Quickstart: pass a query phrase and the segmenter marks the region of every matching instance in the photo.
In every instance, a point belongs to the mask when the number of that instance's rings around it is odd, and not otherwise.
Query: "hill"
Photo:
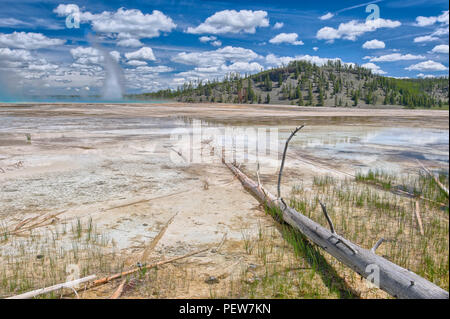
[[[221,80],[188,82],[176,90],[163,90],[156,92],[133,95],[128,96],[137,99],[152,99],[156,98],[173,99],[182,102],[254,103],[303,105],[316,106],[350,106],[397,105],[412,108],[422,107],[423,108],[448,107],[449,93],[448,77],[425,79],[397,79],[374,74],[368,69],[355,65],[343,64],[339,61],[330,61],[321,67],[305,61],[292,61],[289,65],[263,71],[256,74],[242,76],[238,74],[229,73]]]

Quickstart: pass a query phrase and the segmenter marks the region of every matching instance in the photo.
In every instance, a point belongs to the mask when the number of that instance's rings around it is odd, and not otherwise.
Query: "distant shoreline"
[[[10,104],[0,103],[0,116],[28,116],[31,109],[34,116],[50,117],[63,116],[115,117],[124,118],[134,117],[139,118],[171,118],[176,117],[217,123],[237,125],[273,125],[282,126],[297,125],[301,123],[314,123],[324,125],[335,123],[343,124],[348,123],[353,125],[362,124],[396,127],[414,121],[416,127],[431,127],[441,129],[449,129],[449,110],[386,108],[338,107],[329,107],[259,104],[184,103],[178,102],[171,102],[167,103],[49,103],[38,103]]]

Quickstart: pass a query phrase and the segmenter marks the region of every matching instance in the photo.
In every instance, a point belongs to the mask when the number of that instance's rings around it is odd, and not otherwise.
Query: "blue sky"
[[[297,59],[307,60],[319,64],[329,59],[340,59],[346,63],[356,63],[371,69],[376,73],[394,77],[427,77],[448,75],[448,1],[435,0],[389,1],[288,1],[284,0],[234,1],[193,0],[183,1],[62,1],[0,0],[0,82],[4,91],[19,94],[94,94],[102,92],[107,72],[120,72],[124,91],[128,93],[152,91],[169,87],[174,88],[188,80],[221,78],[228,72],[252,73]],[[374,9],[366,13],[366,6],[371,3]]]

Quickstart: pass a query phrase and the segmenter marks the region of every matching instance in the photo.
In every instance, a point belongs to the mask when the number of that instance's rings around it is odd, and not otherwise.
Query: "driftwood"
[[[233,173],[240,181],[245,189],[249,192],[261,203],[270,209],[280,211],[283,221],[299,231],[310,240],[356,272],[365,278],[372,279],[378,277],[378,282],[374,282],[377,286],[391,295],[398,298],[419,299],[448,299],[450,293],[412,272],[397,265],[375,253],[376,248],[381,244],[382,240],[380,239],[371,250],[365,249],[340,236],[333,231],[327,229],[288,206],[283,201],[280,196],[276,197],[270,193],[261,185],[249,178],[234,165],[226,162],[222,156],[222,161]]]
[[[122,295],[125,283],[126,283],[126,279],[124,279],[120,284],[116,291],[113,294],[110,298],[111,299],[116,299],[120,298],[121,294]]]
[[[207,248],[201,250],[195,251],[182,256],[178,256],[167,260],[157,262],[147,265],[142,265],[141,267],[137,267],[127,271],[119,273],[106,277],[96,280],[93,282],[91,287],[89,287],[89,288],[105,284],[111,281],[128,275],[134,273],[138,272],[138,271],[152,268],[185,258],[204,252],[210,249],[211,248]]]
[[[449,189],[445,187],[433,173],[429,170],[418,160],[417,161],[421,166],[426,173],[433,178],[436,183],[441,189],[442,190],[446,193],[447,197],[449,197]]]
[[[415,212],[419,228],[419,230],[422,236],[424,236],[424,231],[421,217],[420,212],[420,208],[418,199],[415,203]]]
[[[20,222],[10,231],[6,231],[7,236],[8,235],[16,235],[22,233],[26,231],[30,231],[33,229],[50,225],[54,223],[54,219],[56,219],[58,215],[64,214],[63,213],[67,210],[64,210],[57,213],[48,215],[49,214],[45,214],[42,216],[39,215],[34,217],[28,218]],[[29,223],[34,222],[33,225]],[[39,220],[37,219],[42,218]]]
[[[148,258],[149,255],[154,249],[160,240],[164,235],[167,229],[174,219],[178,213],[175,214],[175,215],[171,217],[168,221],[162,228],[157,235],[144,250],[144,251],[141,257],[141,261],[145,262]]]
[[[76,293],[75,287],[82,283],[94,280],[96,277],[96,275],[90,275],[90,276],[71,281],[64,283],[44,288],[39,289],[22,294],[14,296],[7,298],[8,299],[29,299],[39,295],[44,294],[64,288],[68,288],[73,290]]]
[[[195,255],[209,250],[210,248],[199,250],[180,256],[175,257],[162,261],[157,262],[147,265],[143,265],[124,272],[119,273],[106,277],[101,278],[93,281],[96,277],[96,275],[93,275],[68,282],[32,291],[19,295],[13,296],[6,299],[27,299],[39,295],[64,288],[68,288],[72,289],[75,294],[78,297],[76,286],[77,286],[81,283],[88,282],[92,282],[83,289],[85,290],[105,284],[111,281],[145,269],[149,269],[152,268],[169,263]],[[125,282],[123,280],[118,288],[111,297],[111,299],[119,298],[123,291],[124,286]]]

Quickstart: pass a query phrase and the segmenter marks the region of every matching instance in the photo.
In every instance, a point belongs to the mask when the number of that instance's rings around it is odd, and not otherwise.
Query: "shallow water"
[[[278,127],[275,152],[259,154],[257,159],[254,148],[248,148],[245,143],[255,143],[259,141],[256,135],[248,137],[242,136],[242,129],[273,129],[277,127],[235,126],[223,126],[206,122],[173,118],[157,118],[141,117],[129,118],[75,117],[36,117],[2,116],[0,120],[0,167],[7,168],[19,161],[24,161],[24,169],[11,168],[6,174],[0,174],[0,213],[26,211],[31,208],[36,210],[59,209],[79,204],[87,204],[114,199],[131,197],[137,194],[152,194],[170,192],[185,187],[189,176],[167,167],[180,164],[172,162],[174,157],[181,159],[170,148],[178,150],[176,143],[179,136],[190,136],[184,142],[189,148],[194,134],[201,134],[195,138],[200,142],[211,137],[211,133],[220,135],[229,134],[224,140],[236,142],[236,163],[255,164],[259,161],[264,175],[276,176],[284,144],[293,127]],[[338,168],[351,174],[370,169],[382,169],[388,171],[404,172],[417,167],[416,158],[430,167],[448,167],[449,141],[448,130],[440,129],[405,127],[391,128],[355,125],[310,125],[301,130],[290,142],[287,167],[299,171],[303,169],[296,160],[308,159],[311,163],[321,162],[322,166]],[[219,136],[212,144],[217,147],[223,137]],[[31,144],[26,143],[26,133],[31,133]],[[201,132],[196,131],[195,125],[201,126]],[[186,158],[190,156],[183,151]]]
[[[423,161],[431,161],[433,165],[442,166],[448,166],[449,142],[449,131],[441,129],[407,127],[389,128],[369,126],[316,126],[304,128],[292,143],[298,147],[315,156],[332,161],[347,162],[350,167],[357,170],[378,169],[389,171],[401,171],[406,167],[412,164],[416,166],[416,159]]]
[[[41,98],[43,99],[37,98],[9,99],[5,98],[0,98],[0,103],[11,103],[15,104],[28,103],[68,103],[72,104],[83,103],[83,104],[88,103],[96,103],[101,104],[105,103],[112,104],[121,104],[125,103],[130,104],[143,103],[148,104],[165,103],[170,101],[162,100],[131,100],[127,99],[113,100],[106,100],[98,98],[99,99],[91,98],[85,98],[81,97],[79,98],[66,98],[68,99],[60,98]]]

